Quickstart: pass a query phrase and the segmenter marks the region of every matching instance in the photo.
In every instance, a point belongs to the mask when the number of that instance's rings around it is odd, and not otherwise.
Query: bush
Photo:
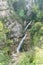
[[[36,53],[35,51],[35,55],[34,59],[35,57],[34,61],[35,65],[43,65],[43,49],[39,48],[40,47],[35,47]]]
[[[10,46],[13,42],[13,40],[9,38],[9,36],[10,30],[6,28],[3,22],[1,20],[0,23],[0,47],[2,45],[1,49],[6,53],[8,53],[9,50],[10,52]],[[4,44],[3,45],[3,43],[4,43]]]
[[[37,45],[42,44],[40,38],[43,37],[43,24],[40,22],[35,23],[32,27],[31,30],[30,34],[31,32],[31,44]],[[42,40],[43,40],[43,39],[42,38]]]
[[[10,57],[9,56],[5,54],[1,51],[0,54],[0,65],[8,65],[9,63]]]
[[[30,20],[37,22],[39,22],[37,21],[43,22],[43,11],[39,9],[39,6],[35,5],[34,4],[30,15],[30,17],[29,15]]]
[[[40,47],[36,47],[33,49],[36,51],[33,51],[33,50],[25,53],[22,53],[18,60],[18,61],[17,65],[42,65],[43,63],[43,49],[38,48]]]
[[[33,55],[33,51],[29,51],[31,52],[22,53],[22,54],[18,60],[19,60],[17,64],[18,65],[34,65],[33,61],[34,59]]]

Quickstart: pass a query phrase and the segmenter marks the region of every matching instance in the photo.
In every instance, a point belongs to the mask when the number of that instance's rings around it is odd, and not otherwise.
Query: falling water
[[[22,46],[23,42],[25,39],[27,35],[26,33],[23,38],[21,40],[17,48],[17,53],[19,53]],[[30,26],[32,22],[28,23],[25,29],[25,32],[29,26]]]

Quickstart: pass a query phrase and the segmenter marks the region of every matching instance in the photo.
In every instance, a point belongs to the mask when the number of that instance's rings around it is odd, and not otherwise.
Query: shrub
[[[43,65],[43,49],[39,48],[40,47],[35,47],[36,53],[35,52],[35,56],[34,59],[35,57],[34,62],[36,65]]]
[[[5,54],[1,51],[0,54],[0,65],[8,65],[9,63],[10,57],[9,56]]]
[[[40,10],[39,7],[40,6],[34,5],[33,6],[30,16],[29,15],[30,20],[37,22],[39,22],[37,21],[43,22],[43,11]]]
[[[10,52],[10,46],[13,42],[13,40],[9,38],[9,36],[10,30],[6,28],[3,22],[1,20],[0,23],[0,47],[2,45],[1,49],[6,53],[8,53],[9,50]],[[3,43],[4,43],[4,44],[3,45]]]
[[[40,40],[41,37],[43,37],[43,24],[40,22],[35,23],[32,27],[31,30],[30,34],[31,32],[31,43],[35,45],[37,45],[42,44]]]
[[[33,51],[29,51],[31,52],[22,53],[22,54],[18,60],[19,60],[17,64],[18,65],[34,65],[33,61],[34,59],[33,55]]]

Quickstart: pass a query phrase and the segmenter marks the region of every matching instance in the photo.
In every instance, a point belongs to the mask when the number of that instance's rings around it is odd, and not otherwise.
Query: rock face
[[[13,37],[17,37],[17,39],[20,35],[21,36],[22,29],[22,25],[20,23],[19,24],[17,20],[16,22],[16,20],[12,22],[12,20],[10,21],[8,21],[5,23],[7,28],[11,30],[11,32],[10,36]]]
[[[15,20],[14,16],[13,19],[12,19],[10,15],[11,14],[10,11],[12,10],[9,10],[9,6],[8,5],[7,0],[0,0],[0,18],[2,16],[3,17],[7,17],[8,18],[6,22],[5,23],[6,27],[11,30],[11,37],[20,37],[22,32],[22,25],[18,22],[20,21]],[[27,5],[28,8],[29,7],[28,9],[29,9],[29,11],[31,10],[29,8],[30,8],[31,4],[32,6],[32,0],[27,0],[28,4]],[[29,13],[29,12],[27,13],[28,15]]]
[[[20,24],[16,21],[15,22],[16,26],[15,24],[14,28],[12,28],[13,33],[16,33],[14,35],[17,37],[21,36],[22,25]]]
[[[15,17],[12,18],[10,15],[10,14],[13,15],[10,13],[11,10],[9,10],[9,7],[7,3],[7,0],[0,0],[0,17],[4,18],[7,17],[7,20],[5,20],[5,24],[7,28],[11,30],[10,37],[13,38],[17,42],[15,44],[17,48],[18,44],[20,41],[19,37],[21,37],[22,36],[22,32],[24,31],[22,30],[22,25],[19,23],[20,22],[15,19]],[[17,45],[16,45],[17,44]],[[14,45],[13,46],[14,46]]]
[[[18,46],[19,41],[20,41],[19,37],[22,36],[22,26],[19,21],[14,18],[16,17],[12,17],[13,15],[13,14],[9,12],[12,10],[8,9],[9,7],[7,3],[7,0],[0,0],[0,18],[4,18],[4,22],[6,23],[4,23],[7,28],[10,29],[11,32],[9,36],[12,40],[13,37],[14,43],[11,47],[11,51],[15,51],[17,46]],[[0,42],[1,44],[0,45],[0,49],[3,48],[5,43],[4,42]],[[6,18],[7,18],[7,19],[6,20]],[[14,46],[14,44],[15,44],[15,45]]]
[[[13,16],[13,19],[11,19],[10,14],[10,10],[8,9],[9,7],[7,1],[8,0],[0,0],[0,17],[3,17],[1,18],[6,17],[7,17],[7,21],[5,23],[6,27],[11,30],[11,37],[15,37],[13,36],[18,37],[21,35],[22,26],[18,21],[17,22]]]
[[[7,15],[8,11],[8,7],[7,0],[0,0],[0,16],[4,17],[5,16]]]
[[[27,15],[29,16],[31,12],[32,6],[34,2],[34,0],[26,0],[26,7],[28,10]]]

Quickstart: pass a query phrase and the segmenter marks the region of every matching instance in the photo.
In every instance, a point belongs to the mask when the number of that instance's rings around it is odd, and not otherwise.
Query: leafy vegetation
[[[32,44],[37,45],[42,44],[43,43],[42,41],[43,39],[43,24],[40,22],[38,22],[34,24],[31,29],[31,40]],[[42,42],[42,43],[41,43],[41,42]]]
[[[43,49],[38,48],[40,47],[35,47],[35,51],[31,51],[26,53],[21,53],[23,54],[19,57],[17,65],[42,65],[43,63]]]
[[[33,51],[31,50],[30,52],[22,53],[22,54],[18,60],[19,60],[17,64],[18,65],[34,65],[33,61],[34,59],[33,55]],[[30,56],[30,54],[31,54],[31,55]]]
[[[32,24],[29,31],[30,31],[30,38],[29,37],[29,35],[26,37],[30,39],[29,40],[28,44],[29,45],[30,44],[31,45],[31,49],[33,49],[26,52],[22,52],[21,56],[18,58],[18,62],[17,65],[42,65],[43,63],[43,10],[39,8],[42,6],[38,7],[40,6],[34,4],[32,8],[31,7],[31,11],[30,15],[28,12],[29,15],[28,17],[27,13],[28,11],[29,12],[27,8],[26,9],[26,4],[25,0],[7,0],[8,2],[10,13],[10,15],[8,16],[10,20],[12,17],[14,23],[15,20],[20,21],[18,22],[23,24],[20,24],[24,26],[23,29],[22,33],[23,32],[24,33],[22,37],[21,35],[22,38],[25,34],[26,33],[27,35],[27,29],[25,33],[24,32],[24,27],[26,27],[24,25],[26,20],[26,24],[27,26],[28,22],[32,21]],[[11,32],[10,29],[8,29],[5,25],[5,20],[7,20],[7,18],[6,16],[4,22],[2,18],[2,22],[0,18],[0,65],[9,65],[11,53],[11,50],[13,47],[11,49],[11,47],[14,42],[13,40],[15,40],[11,38],[10,35]],[[19,42],[17,38],[17,43],[15,41],[15,45],[14,46],[18,43]],[[29,39],[27,39],[25,40],[27,41]],[[11,20],[9,21],[13,22]],[[14,52],[14,48],[13,51],[12,52]],[[21,37],[20,40],[21,42]],[[16,38],[14,39],[16,40]],[[26,43],[28,42],[26,42],[24,42]]]
[[[35,23],[32,27],[30,31],[31,31],[31,44],[33,48],[32,53],[31,51],[28,53],[23,53],[22,56],[21,55],[17,65],[42,65],[43,63],[43,24],[40,22],[36,22],[38,23]]]
[[[43,22],[43,11],[41,10],[40,10],[39,6],[35,5],[33,5],[32,11],[29,17],[30,19],[31,20],[36,22],[40,21],[38,22]]]
[[[4,52],[0,51],[0,65],[8,65],[10,58],[7,54],[4,54]]]

